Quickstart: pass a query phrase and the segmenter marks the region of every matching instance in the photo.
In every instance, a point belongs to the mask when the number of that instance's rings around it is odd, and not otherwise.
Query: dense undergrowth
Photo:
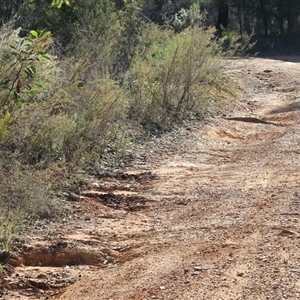
[[[203,118],[207,112],[211,113],[235,96],[235,88],[222,70],[222,56],[234,54],[240,47],[236,39],[219,38],[213,28],[202,28],[198,8],[193,7],[190,14],[186,13],[183,20],[177,14],[175,27],[170,24],[159,26],[143,20],[135,8],[130,6],[122,10],[112,11],[98,19],[97,24],[89,24],[76,30],[71,48],[62,55],[48,32],[31,31],[29,35],[20,37],[20,29],[14,29],[14,21],[0,27],[0,178],[0,249],[7,250],[11,248],[14,236],[25,219],[51,218],[59,214],[59,200],[55,196],[58,189],[72,189],[79,177],[77,170],[111,170],[133,156],[135,145],[142,137],[172,129],[174,125],[191,118]]]

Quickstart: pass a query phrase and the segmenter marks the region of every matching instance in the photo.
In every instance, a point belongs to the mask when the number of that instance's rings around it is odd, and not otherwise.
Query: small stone
[[[244,274],[243,272],[239,272],[238,271],[237,276],[241,277],[245,275]]]

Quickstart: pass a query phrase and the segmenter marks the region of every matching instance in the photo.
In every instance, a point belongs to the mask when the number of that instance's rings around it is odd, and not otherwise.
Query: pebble
[[[199,275],[201,273],[198,271],[196,271],[191,274],[194,276]]]

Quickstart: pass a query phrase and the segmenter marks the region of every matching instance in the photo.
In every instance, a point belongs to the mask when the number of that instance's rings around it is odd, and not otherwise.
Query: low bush
[[[217,85],[219,81],[223,81],[221,60],[222,50],[219,40],[215,36],[215,30],[211,29],[205,30],[197,25],[193,28],[190,27],[176,34],[171,28],[161,28],[154,25],[150,25],[145,28],[142,39],[144,43],[144,48],[142,52],[137,54],[129,71],[127,83],[130,87],[132,99],[130,103],[130,113],[133,119],[137,119],[147,127],[154,127],[160,129],[167,129],[171,128],[174,122],[179,122],[187,118],[194,116],[203,116],[208,108],[214,103],[216,99],[212,99],[210,91]]]
[[[49,69],[49,64],[45,61],[41,60],[50,60],[45,51],[51,40],[49,32],[43,32],[39,35],[36,31],[31,31],[31,37],[23,38],[19,37],[20,29],[14,30],[12,28],[12,24],[8,24],[1,29],[2,38],[0,40],[0,58],[2,65],[0,71],[0,119],[5,120],[10,112],[11,115],[16,109],[28,102],[29,103],[35,100],[36,92],[43,87],[39,82],[41,76],[37,75],[38,70],[40,67],[43,71],[38,73],[47,78],[48,78],[47,70]]]

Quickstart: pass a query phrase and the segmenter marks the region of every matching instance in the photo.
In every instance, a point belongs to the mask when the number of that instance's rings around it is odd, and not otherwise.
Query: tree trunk
[[[266,12],[264,4],[264,0],[260,0],[260,4],[263,18],[265,32],[265,36],[268,36],[268,24],[267,19]]]
[[[294,21],[294,17],[292,13],[291,6],[291,1],[287,1],[287,16],[288,30],[288,34],[291,35],[293,34],[294,26],[295,22]]]
[[[222,27],[227,28],[228,26],[228,4],[227,0],[222,0],[224,1],[220,1],[218,7],[218,18],[217,22],[216,27],[218,30]]]
[[[252,32],[252,30],[250,22],[247,14],[244,11],[243,18],[243,27],[244,31],[248,34],[251,34]]]

